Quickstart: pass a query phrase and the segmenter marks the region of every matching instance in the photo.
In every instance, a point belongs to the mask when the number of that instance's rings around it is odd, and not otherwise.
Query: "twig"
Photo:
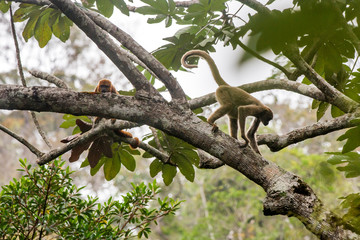
[[[252,55],[262,61],[278,69],[284,73],[287,77],[289,79],[291,79],[292,73],[288,71],[283,67],[280,65],[265,58],[256,52],[252,50],[252,49],[248,47],[244,44],[238,39],[236,41],[239,46]]]
[[[16,55],[18,67],[18,69],[21,81],[24,87],[26,87],[26,81],[24,76],[23,69],[21,61],[20,52],[17,37],[16,35],[14,22],[13,18],[12,7],[10,3],[10,20],[12,33],[16,51]],[[31,115],[34,123],[39,133],[48,147],[51,149],[52,147],[51,143],[48,140],[38,121],[36,116],[34,112],[31,112]]]
[[[35,77],[38,78],[42,79],[54,84],[58,87],[61,88],[68,89],[68,87],[66,83],[62,80],[53,75],[43,72],[35,70],[29,70],[28,72]]]
[[[0,124],[0,130],[1,130],[6,133],[12,137],[17,140],[25,146],[33,153],[39,158],[40,157],[44,154],[26,140],[10,130],[4,126]]]

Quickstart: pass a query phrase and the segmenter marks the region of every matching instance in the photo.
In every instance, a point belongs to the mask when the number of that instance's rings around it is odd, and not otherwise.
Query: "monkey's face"
[[[265,111],[261,117],[260,119],[262,123],[266,126],[267,126],[270,121],[271,120],[273,119],[273,115],[272,111]]]
[[[99,86],[99,90],[101,93],[110,92],[110,86],[106,84],[102,84]]]

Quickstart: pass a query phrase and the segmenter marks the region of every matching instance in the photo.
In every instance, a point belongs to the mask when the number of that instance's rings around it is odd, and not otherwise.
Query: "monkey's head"
[[[110,81],[106,79],[101,79],[103,80],[100,80],[98,84],[99,92],[103,93],[107,92],[111,92],[111,87],[112,85]]]
[[[269,121],[273,119],[273,114],[271,110],[270,109],[266,109],[260,117],[261,122],[266,126],[268,125]]]

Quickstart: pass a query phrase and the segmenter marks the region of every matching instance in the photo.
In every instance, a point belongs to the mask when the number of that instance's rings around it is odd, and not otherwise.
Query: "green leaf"
[[[177,165],[180,171],[185,177],[185,178],[191,182],[193,182],[195,177],[195,171],[193,166],[189,160],[187,159],[186,155],[178,154],[174,154],[174,156],[172,159]]]
[[[153,178],[161,171],[164,164],[163,164],[161,160],[157,159],[155,159],[150,165],[150,176]]]
[[[342,58],[340,54],[334,46],[329,44],[325,44],[327,45],[323,46],[323,52],[325,56],[326,61],[325,63],[325,67],[327,70],[328,71],[336,73],[340,71],[342,64]]]
[[[344,112],[337,107],[333,105],[331,107],[331,114],[333,118],[334,118],[344,115]]]
[[[119,150],[120,158],[121,158],[121,162],[128,170],[132,172],[134,171],[136,167],[136,163],[135,159],[130,153],[125,150]]]
[[[114,6],[111,0],[96,0],[96,4],[98,9],[100,13],[104,15],[104,16],[109,18],[113,14]]]
[[[352,128],[347,131],[336,140],[341,141],[348,139],[344,146],[342,152],[343,153],[347,153],[352,151],[358,147],[360,146],[359,135],[360,137],[360,126],[359,126]]]
[[[318,108],[317,113],[317,121],[319,121],[324,115],[326,111],[330,105],[330,104],[325,102],[321,102]]]
[[[120,157],[118,153],[116,153],[113,158],[106,158],[104,166],[104,171],[105,179],[108,181],[112,180],[119,172],[121,168],[121,164]]]
[[[34,36],[35,38],[38,42],[40,48],[43,48],[48,42],[51,39],[52,33],[51,29],[48,24],[48,20],[50,13],[51,12],[47,12],[39,18],[35,25],[34,32]]]
[[[112,4],[117,8],[124,14],[128,16],[129,16],[129,10],[124,0],[111,0]]]
[[[86,116],[76,116],[69,114],[64,114],[63,117],[64,121],[65,120],[60,126],[60,128],[67,128],[76,126],[76,119],[80,119],[86,122],[91,123],[91,120]]]
[[[176,175],[177,172],[176,167],[169,164],[164,164],[162,168],[162,174],[163,180],[165,184],[167,186],[171,184],[173,180]]]
[[[102,166],[103,164],[104,166],[105,160],[106,157],[102,156],[102,157],[94,168],[90,168],[90,175],[93,176],[99,171]]]
[[[350,178],[352,178],[360,176],[360,154],[358,153],[353,152],[349,152],[344,154],[340,153],[331,153],[335,155],[331,157],[327,160],[330,164],[335,165],[341,164],[342,165],[336,168],[340,171],[346,172],[345,173],[345,177]]]
[[[138,7],[136,10],[136,12],[144,15],[154,15],[163,14],[163,12],[162,11],[152,7],[148,6],[141,6],[143,7]]]
[[[58,20],[52,27],[53,34],[63,42],[64,42],[69,39],[70,35],[70,25],[68,25],[68,20],[66,16],[61,16],[63,17],[59,17]]]
[[[39,17],[39,16],[35,17],[30,18],[26,24],[24,29],[22,33],[23,37],[26,42],[34,35],[34,29]]]
[[[11,2],[7,2],[7,4],[4,0],[2,1],[0,0],[0,12],[1,10],[4,14],[5,13],[9,10]]]

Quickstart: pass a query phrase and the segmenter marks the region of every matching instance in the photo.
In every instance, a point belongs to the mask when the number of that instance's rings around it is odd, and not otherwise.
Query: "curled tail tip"
[[[187,52],[182,56],[181,61],[182,66],[184,66],[186,68],[197,68],[198,66],[194,64],[189,64],[186,62],[187,58],[192,56],[193,55],[189,52]]]

